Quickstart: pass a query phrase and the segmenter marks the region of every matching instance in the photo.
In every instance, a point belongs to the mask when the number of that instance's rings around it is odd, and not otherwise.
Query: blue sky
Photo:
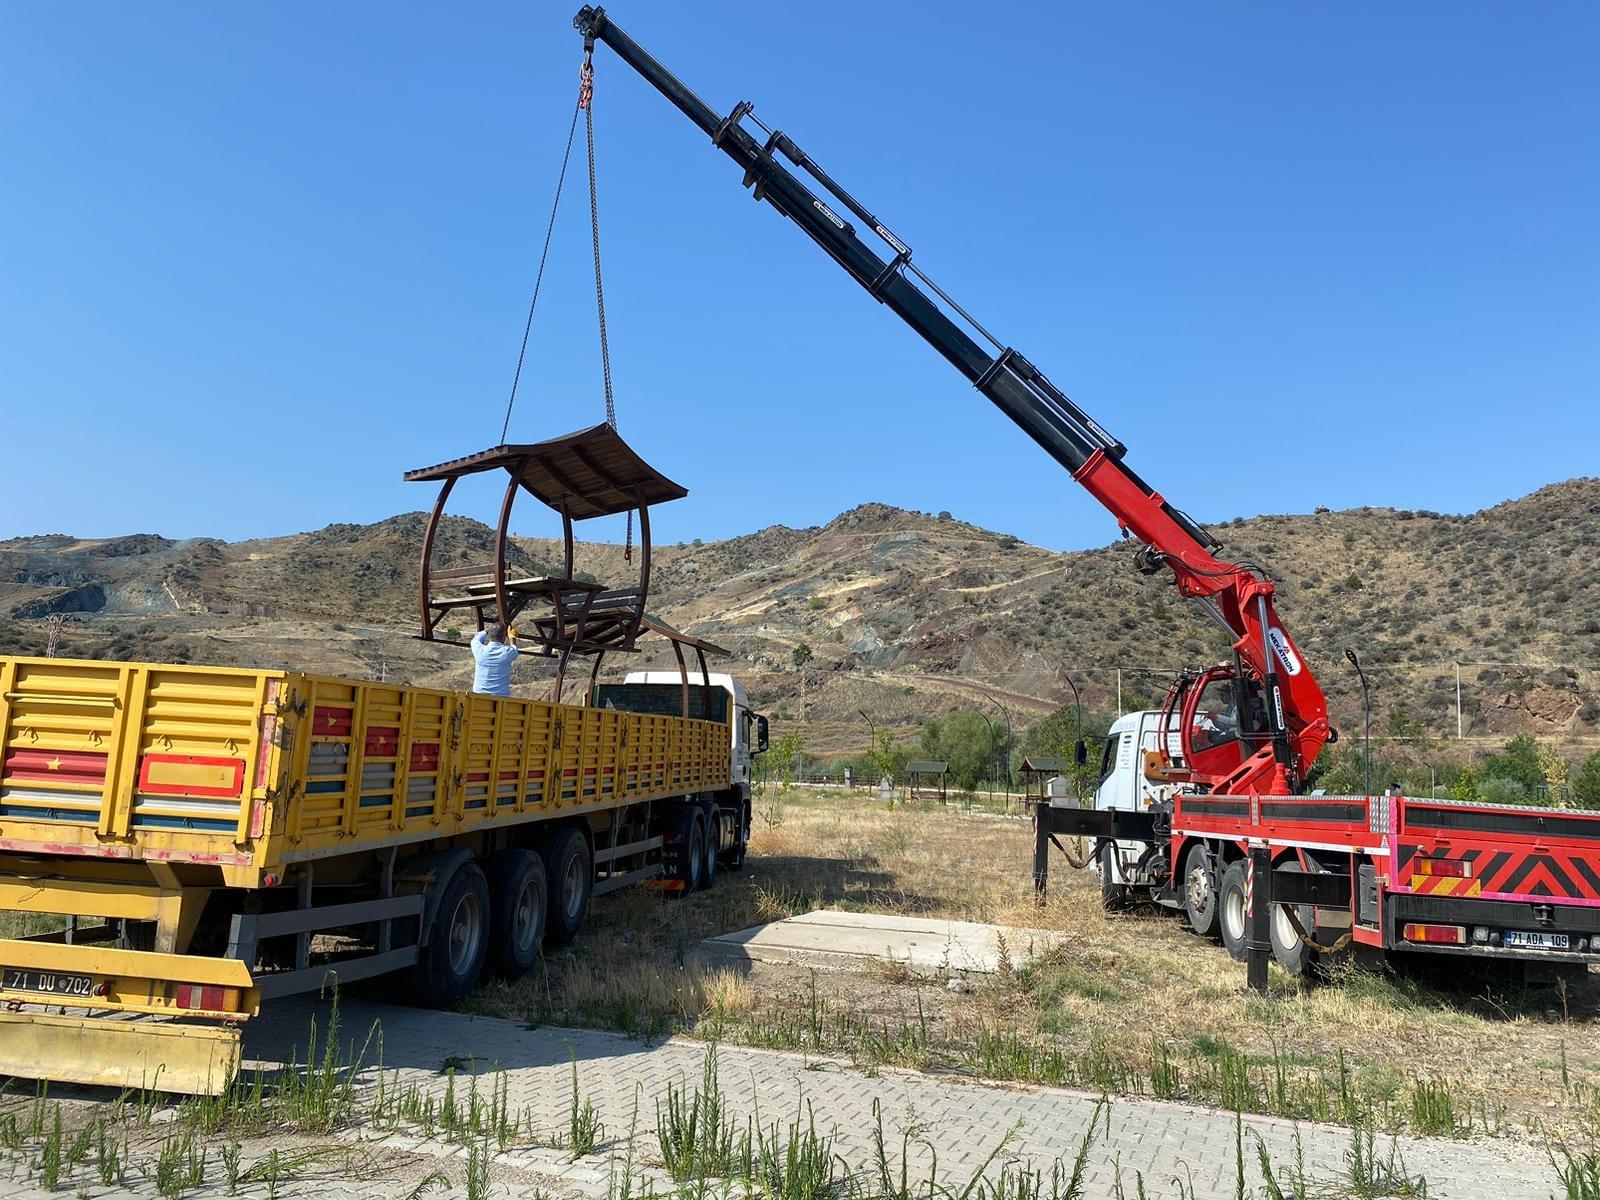
[[[918,263],[1128,444],[1134,469],[1201,520],[1364,504],[1469,511],[1599,467],[1600,288],[1599,10],[1587,3],[1137,4],[651,4],[620,1],[611,16],[720,111],[748,97],[916,248]],[[513,4],[21,5],[9,8],[0,49],[0,405],[6,459],[0,533],[256,536],[380,518],[430,501],[401,472],[496,443],[575,87],[574,2]],[[955,515],[1056,548],[1103,544],[1115,529],[1071,479],[771,209],[751,202],[731,161],[602,47],[596,101],[608,305],[621,430],[692,494],[656,515],[659,538],[723,537],[774,523],[809,526],[867,499]],[[533,441],[603,417],[582,173],[570,175],[512,434]],[[526,534],[554,529],[531,502],[515,524]],[[491,497],[465,494],[459,511],[492,519]]]

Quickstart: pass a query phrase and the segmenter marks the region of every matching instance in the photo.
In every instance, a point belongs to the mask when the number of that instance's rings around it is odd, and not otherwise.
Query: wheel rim
[[[531,950],[536,940],[538,910],[541,902],[540,893],[542,889],[535,887],[535,881],[531,876],[524,880],[515,900],[513,912],[513,939],[517,951],[525,953]]]
[[[1185,885],[1185,893],[1191,909],[1196,912],[1205,913],[1212,903],[1210,874],[1205,868],[1203,862],[1195,861],[1189,871]]]
[[[717,822],[712,822],[707,829],[704,860],[705,866],[705,873],[708,878],[715,874],[716,868],[717,844],[719,840],[717,833],[719,827]]]
[[[691,884],[698,884],[703,868],[704,840],[702,827],[697,823],[690,834],[688,854],[689,862],[689,872],[688,879]]]
[[[453,973],[459,976],[467,974],[476,960],[483,938],[483,908],[476,893],[468,892],[461,897],[451,918],[449,929],[449,960]]]
[[[1303,940],[1290,922],[1288,906],[1284,905],[1275,905],[1272,914],[1273,932],[1279,946],[1283,947],[1291,953],[1298,951],[1303,943]]]
[[[563,908],[568,918],[574,920],[580,916],[583,902],[584,888],[584,855],[575,853],[569,857],[563,876],[562,889]]]
[[[1225,896],[1224,911],[1225,919],[1230,936],[1236,940],[1241,940],[1244,935],[1244,899],[1242,893],[1231,890]]]

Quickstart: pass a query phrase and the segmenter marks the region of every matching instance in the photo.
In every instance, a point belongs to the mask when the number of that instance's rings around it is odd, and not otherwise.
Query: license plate
[[[0,989],[11,991],[25,991],[52,995],[78,997],[90,997],[96,994],[96,984],[92,976],[30,969],[4,968],[0,973]]]
[[[1570,948],[1570,940],[1568,934],[1558,933],[1506,931],[1504,935],[1504,942],[1507,947],[1558,950],[1566,950]]]

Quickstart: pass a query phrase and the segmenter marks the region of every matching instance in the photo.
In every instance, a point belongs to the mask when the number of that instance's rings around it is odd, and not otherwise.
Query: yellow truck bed
[[[714,798],[730,789],[732,707],[718,720],[577,706],[274,671],[0,656],[0,917],[15,935],[0,941],[0,1003],[234,1023],[256,1012],[263,996],[314,987],[318,978],[357,979],[416,963],[428,937],[430,881],[470,860],[490,872],[492,855],[541,848],[537,827],[578,830],[589,850],[588,870],[611,885],[660,872],[674,835],[663,832],[660,800],[717,814]],[[33,1018],[26,1008],[0,1021],[0,1072],[132,1085],[160,1070],[164,1089],[204,1091],[232,1072],[232,1041],[174,1036],[170,1022],[149,1038],[128,1036],[140,1022],[89,1022],[75,1043],[68,1017]],[[312,960],[311,938],[352,929],[378,930],[367,953]],[[81,1044],[82,1062],[39,1062],[45,1044],[60,1050]],[[30,933],[26,924],[46,913],[64,918],[65,932]],[[282,970],[259,971],[261,947],[276,943]]]
[[[0,852],[182,865],[234,888],[270,885],[287,864],[721,787],[729,783],[730,744],[726,723],[271,671],[57,659],[0,658]]]

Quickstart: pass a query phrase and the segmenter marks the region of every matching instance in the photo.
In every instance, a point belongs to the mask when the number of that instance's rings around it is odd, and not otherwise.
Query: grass
[[[780,824],[756,823],[747,870],[721,874],[715,889],[683,899],[628,889],[598,901],[576,943],[519,984],[492,983],[470,1002],[473,1009],[540,1023],[582,1024],[651,1037],[683,1032],[712,1041],[841,1056],[863,1065],[953,1069],[982,1077],[1067,1084],[1311,1119],[1446,1132],[1437,1089],[1449,1098],[1452,1135],[1516,1126],[1563,1136],[1574,1135],[1600,1106],[1569,1084],[1596,1077],[1600,1048],[1591,1033],[1600,993],[1592,982],[1566,995],[1494,979],[1459,982],[1337,969],[1331,983],[1308,990],[1274,968],[1268,1001],[1247,995],[1241,966],[1170,918],[1151,910],[1109,917],[1100,910],[1093,880],[1056,860],[1049,906],[1036,908],[1031,887],[1031,829],[1023,821],[940,806],[884,808],[872,799],[791,789],[782,800]],[[1048,931],[1062,940],[1030,962],[1026,936],[1007,945],[1011,968],[959,995],[896,965],[862,975],[759,964],[746,975],[694,967],[690,951],[704,937],[801,913],[818,907],[982,921]]]

